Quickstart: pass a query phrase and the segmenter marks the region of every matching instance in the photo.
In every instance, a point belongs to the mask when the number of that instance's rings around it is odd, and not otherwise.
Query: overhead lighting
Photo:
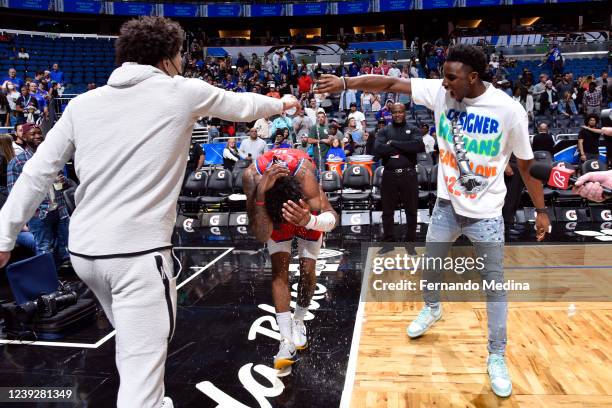
[[[482,21],[482,19],[477,19],[479,20],[459,20],[456,25],[457,28],[478,28]]]
[[[520,18],[519,23],[522,26],[530,26],[536,23],[541,17],[528,17],[526,18]]]

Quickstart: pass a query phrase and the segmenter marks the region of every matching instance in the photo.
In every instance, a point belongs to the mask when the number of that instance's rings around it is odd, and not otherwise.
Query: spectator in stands
[[[517,85],[514,90],[513,95],[513,99],[519,102],[523,107],[527,113],[530,120],[533,121],[534,117],[534,103],[532,95],[528,93],[527,88],[523,87],[524,86]]]
[[[539,114],[544,115],[542,114],[551,113],[556,110],[558,103],[558,98],[557,93],[553,85],[551,80],[547,80],[545,84],[545,89],[540,95],[540,105]]]
[[[543,61],[537,66],[541,66],[545,64],[550,64],[553,78],[559,75],[563,74],[564,62],[562,54],[557,44],[552,44],[550,49],[545,56]]]
[[[355,103],[351,103],[350,106],[350,111],[348,117],[348,119],[354,118],[356,122],[356,128],[361,131],[365,132],[366,128],[366,122],[365,115],[357,109],[357,104]]]
[[[240,158],[239,152],[236,146],[236,141],[234,137],[230,137],[227,142],[225,147],[223,151],[223,167],[231,172],[233,169],[235,164]]]
[[[257,130],[257,136],[265,141],[269,139],[271,135],[269,118],[265,117],[266,118],[261,118],[256,121],[253,127]]]
[[[342,143],[345,155],[348,157],[354,155],[352,154],[357,154],[356,151],[356,144],[352,138],[352,134],[348,134],[348,136],[346,136],[342,139]]]
[[[333,137],[329,137],[331,143],[330,148],[327,153],[325,158],[325,162],[336,159],[342,159],[343,162],[346,162],[346,155],[344,151],[344,148],[342,143],[338,137]]]
[[[311,77],[307,75],[307,71],[302,71],[298,80],[298,92],[300,96],[303,95],[307,95],[311,93],[312,91],[313,81]]]
[[[16,156],[24,152],[25,144],[24,140],[23,139],[23,124],[17,124],[15,125],[14,126],[13,141],[13,145],[14,155]]]
[[[599,160],[599,145],[600,133],[592,131],[591,129],[596,129],[599,117],[599,115],[592,114],[588,114],[585,120],[585,127],[580,130],[578,138],[578,148],[580,155],[580,160],[583,161],[594,159]]]
[[[374,95],[370,92],[366,91],[361,94],[361,105],[363,113],[367,112],[371,112],[372,110],[372,104]]]
[[[555,86],[555,87],[557,91],[560,95],[564,95],[565,93],[569,91],[570,95],[574,94],[574,86],[571,73],[565,73],[562,78]]]
[[[378,119],[384,119],[388,126],[392,121],[392,116],[391,109],[393,105],[394,101],[391,99],[387,99],[385,105],[385,107],[381,110],[377,112],[376,117]]]
[[[201,169],[204,164],[205,160],[205,153],[200,143],[194,142],[192,141],[189,148],[187,165],[186,166],[186,172],[185,177],[187,177],[193,172]]]
[[[271,134],[275,138],[276,133],[277,129],[292,129],[293,125],[293,119],[286,114],[286,112],[282,112],[272,123],[270,130]]]
[[[424,124],[420,127],[423,133],[423,141],[425,148],[425,152],[431,155],[433,161],[433,155],[435,151],[435,148],[436,142],[433,136],[430,134],[429,130],[429,126],[428,124]]]
[[[2,88],[6,88],[7,84],[7,82],[14,84],[16,89],[21,89],[25,83],[23,79],[17,76],[17,72],[15,68],[11,67],[8,71],[8,76],[2,79]]]
[[[0,92],[0,126],[4,126],[6,127],[10,126],[10,121],[11,111],[9,101],[6,95],[2,92]]]
[[[37,254],[52,253],[58,266],[69,258],[67,250],[69,217],[67,208],[61,190],[65,187],[66,179],[60,172],[56,177],[54,187],[50,188],[47,194],[28,223],[30,230],[34,236],[36,242]],[[22,175],[26,162],[32,159],[43,140],[41,128],[33,124],[28,123],[23,126],[23,138],[25,142],[24,152],[14,157],[9,163],[7,169],[7,186],[9,193],[14,188],[18,178]],[[30,182],[31,174],[26,179]],[[62,187],[56,188],[55,183]]]
[[[245,69],[249,67],[249,63],[240,51],[238,54],[238,57],[236,63],[236,67],[239,68]]]
[[[265,95],[267,96],[275,98],[280,99],[281,97],[280,93],[276,90],[276,86],[274,83],[270,83],[269,86],[269,92]]]
[[[534,101],[534,106],[537,111],[540,112],[540,104],[541,96],[546,90],[546,83],[548,80],[547,74],[543,73],[539,75],[539,82],[533,86],[532,94]]]
[[[353,117],[348,119],[348,125],[345,130],[344,135],[345,138],[350,136],[355,143],[356,147],[358,147],[361,153],[363,149],[361,149],[365,144],[364,131],[357,128],[357,120]]]
[[[30,82],[28,87],[29,89],[29,94],[33,96],[36,100],[39,109],[44,115],[46,119],[49,113],[48,106],[43,94],[39,90],[37,84],[34,82]]]
[[[317,113],[317,124],[311,128],[308,140],[308,142],[312,147],[312,152],[314,161],[319,174],[325,170],[324,165],[324,160],[331,142],[328,135],[327,117],[324,110],[319,110]]]
[[[15,153],[13,147],[13,140],[10,134],[2,133],[4,134],[0,134],[0,206],[4,204],[8,196],[7,179],[7,166],[10,161],[15,157]]]
[[[278,88],[279,93],[281,96],[286,95],[291,95],[292,91],[291,86],[288,79],[287,74],[283,73],[281,73],[279,84],[279,90]]]
[[[59,70],[59,65],[55,62],[52,67],[52,69],[49,74],[50,79],[58,83],[60,88],[63,86],[65,80],[63,72]]]
[[[249,138],[242,140],[239,150],[239,154],[242,159],[250,160],[255,161],[260,156],[264,154],[268,149],[266,142],[262,139],[258,137],[258,133],[256,128],[252,127],[248,132]]]
[[[20,94],[13,83],[8,83],[6,87],[6,93],[7,101],[9,105],[9,120],[10,126],[14,126],[17,122],[17,118],[16,103],[20,96]]]
[[[554,135],[550,134],[548,124],[543,122],[538,125],[538,132],[534,136],[532,142],[532,151],[548,151],[552,158],[554,155],[554,146],[556,142]]]
[[[221,84],[224,89],[229,90],[234,90],[236,86],[236,83],[231,73],[227,73],[225,77],[222,81]]]
[[[17,123],[23,123],[27,122],[32,123],[35,121],[34,115],[38,110],[38,105],[37,101],[35,97],[29,94],[29,89],[26,85],[21,88],[21,96],[17,100],[16,105],[17,119]]]
[[[356,91],[354,90],[348,89],[342,91],[340,97],[339,110],[342,111],[347,111],[349,110],[351,105],[355,104],[356,107]]]
[[[401,77],[401,71],[398,67],[396,62],[392,62],[391,66],[388,71],[387,75],[398,78]]]
[[[594,81],[591,81],[588,86],[589,86],[588,90],[584,92],[583,97],[583,105],[585,114],[590,115],[590,114],[599,115],[601,111],[602,98],[602,94],[601,87],[598,87]]]
[[[289,143],[287,139],[287,134],[286,136],[285,131],[286,129],[277,129],[275,135],[275,140],[273,145],[273,149],[285,148],[289,148],[293,147]]]
[[[559,100],[558,111],[561,116],[570,119],[570,123],[573,123],[574,118],[578,113],[573,99],[572,98],[570,93],[566,91],[563,95],[561,99]]]
[[[596,79],[596,85],[601,89],[602,95],[602,105],[606,107],[609,99],[610,93],[608,78],[608,72],[606,71],[602,71],[601,76]]]
[[[29,54],[24,47],[20,47],[22,48],[19,48],[18,57],[18,59],[27,60],[31,59]]]
[[[305,107],[304,110],[305,113],[311,121],[311,125],[313,126],[316,124],[317,120],[317,99],[314,97],[309,97],[311,98],[304,97],[304,101],[308,100],[308,106]]]
[[[299,141],[305,136],[307,137],[310,132],[310,127],[314,126],[314,122],[309,117],[305,115],[305,110],[301,108],[297,110],[296,114],[293,118],[293,128],[294,132],[297,137],[297,141]]]
[[[321,94],[317,94],[315,95],[315,99],[319,98],[318,106],[323,109],[327,113],[331,112],[333,107],[333,103],[331,99],[330,98],[330,94],[328,93],[323,93]]]

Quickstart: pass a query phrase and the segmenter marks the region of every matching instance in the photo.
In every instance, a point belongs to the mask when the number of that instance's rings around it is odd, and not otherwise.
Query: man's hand
[[[297,109],[300,107],[300,103],[295,96],[287,94],[280,99],[283,103],[283,111],[287,111],[294,108]]]
[[[275,164],[266,169],[258,185],[257,190],[258,191],[263,194],[272,188],[277,180],[282,177],[288,176],[290,173],[288,168],[279,164]]]
[[[605,200],[602,187],[612,188],[612,170],[607,171],[595,172],[588,173],[578,178],[573,191],[583,197],[596,202],[601,202]]]
[[[315,93],[321,94],[324,93],[340,93],[343,89],[343,85],[342,80],[338,77],[334,75],[326,74],[322,74],[315,84]]]
[[[536,237],[537,241],[542,241],[546,237],[546,233],[550,233],[551,226],[548,214],[544,213],[537,213],[535,222],[536,226]]]
[[[511,168],[510,164],[507,164],[507,165],[504,172],[506,176],[513,176],[514,174],[512,167]]]
[[[0,268],[3,268],[8,262],[10,258],[11,254],[11,252],[8,252],[0,251]]]
[[[283,204],[283,208],[282,213],[285,220],[290,223],[299,226],[303,226],[307,225],[310,220],[311,214],[310,208],[307,203],[300,199],[299,204],[294,202],[290,200]]]

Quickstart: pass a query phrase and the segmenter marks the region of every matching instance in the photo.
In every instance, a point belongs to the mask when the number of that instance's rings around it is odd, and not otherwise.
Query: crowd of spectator
[[[49,106],[52,99],[60,97],[63,91],[64,75],[58,64],[54,64],[50,70],[40,71],[35,72],[33,76],[27,76],[23,78],[17,75],[15,68],[9,68],[7,75],[0,80],[0,126],[13,126],[25,123],[37,123],[49,117]],[[27,54],[22,47],[19,54]]]

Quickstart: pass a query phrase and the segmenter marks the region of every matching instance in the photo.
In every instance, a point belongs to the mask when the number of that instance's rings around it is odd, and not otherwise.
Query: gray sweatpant
[[[116,330],[116,363],[120,378],[117,407],[160,408],[164,395],[164,373],[167,348],[175,327],[176,309],[176,281],[174,277],[171,250],[165,250],[136,256],[102,259],[85,258],[72,255],[71,260],[77,274],[95,294],[102,306],[109,320]]]

